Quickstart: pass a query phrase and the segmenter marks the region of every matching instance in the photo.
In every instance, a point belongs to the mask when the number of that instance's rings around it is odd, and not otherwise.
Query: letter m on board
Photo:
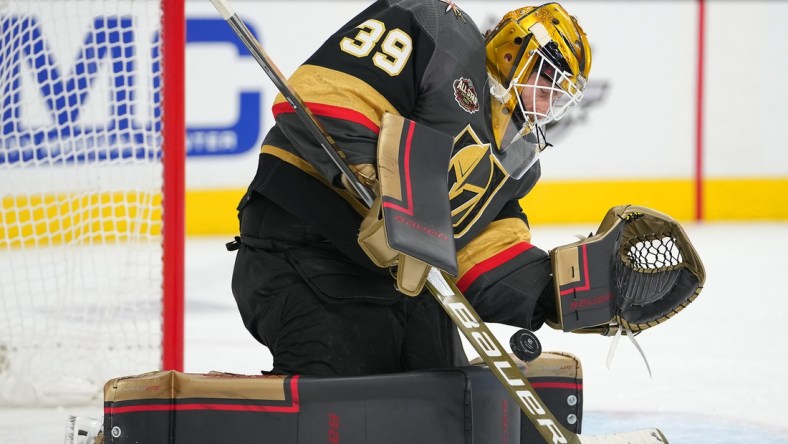
[[[12,16],[0,16],[0,59],[3,63],[0,67],[0,98],[1,121],[0,135],[24,131],[20,113],[26,98],[21,97],[20,90],[22,63],[26,65],[51,117],[51,123],[59,127],[60,135],[67,135],[76,130],[67,123],[77,121],[103,63],[109,63],[111,98],[108,125],[122,130],[130,125],[132,96],[134,77],[128,74],[133,72],[134,38],[133,24],[131,17],[101,16],[94,19],[76,55],[74,63],[67,72],[62,68],[37,19],[32,16]]]

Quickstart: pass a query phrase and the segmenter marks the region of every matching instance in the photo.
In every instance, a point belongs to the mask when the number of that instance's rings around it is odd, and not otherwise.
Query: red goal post
[[[163,57],[164,93],[166,97],[163,103],[164,126],[163,147],[165,157],[163,191],[165,197],[163,215],[165,227],[173,227],[173,236],[164,236],[163,247],[163,318],[162,369],[183,371],[184,323],[184,283],[185,195],[185,162],[186,158],[185,131],[185,23],[184,0],[163,0]]]
[[[184,76],[185,31],[184,0],[0,0],[0,405],[72,405],[100,399],[103,383],[114,377],[158,369],[183,370],[185,146]]]

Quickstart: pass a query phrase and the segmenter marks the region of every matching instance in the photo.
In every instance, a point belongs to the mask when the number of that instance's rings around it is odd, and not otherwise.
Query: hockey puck
[[[512,335],[510,342],[511,349],[516,356],[523,361],[530,362],[539,357],[542,351],[541,343],[532,331],[521,329]]]

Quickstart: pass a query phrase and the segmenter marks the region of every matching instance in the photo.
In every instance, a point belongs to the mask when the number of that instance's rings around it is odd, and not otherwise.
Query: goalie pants
[[[399,372],[417,369],[447,367],[468,364],[456,328],[440,306],[427,291],[415,298],[404,296],[394,289],[393,279],[386,270],[372,270],[351,261],[315,231],[261,195],[256,194],[241,210],[241,237],[232,278],[232,290],[245,326],[255,339],[270,349],[274,359],[272,374],[305,374],[321,376],[347,376]]]

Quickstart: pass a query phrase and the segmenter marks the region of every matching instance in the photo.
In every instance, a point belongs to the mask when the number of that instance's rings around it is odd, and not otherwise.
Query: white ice
[[[788,223],[709,223],[684,225],[706,266],[707,284],[697,301],[668,322],[636,337],[651,365],[654,376],[650,379],[644,363],[632,344],[622,338],[610,369],[605,364],[611,339],[606,337],[567,334],[544,328],[537,333],[545,350],[565,351],[580,357],[584,374],[584,434],[608,433],[655,427],[662,429],[672,444],[704,443],[725,444],[763,442],[788,444],[788,421],[783,410],[788,399],[788,349],[784,342],[788,295],[784,279],[788,276]],[[234,255],[224,250],[225,237],[190,238],[187,245],[186,280],[186,329],[185,370],[189,372],[223,371],[253,375],[271,367],[270,354],[246,333],[237,314],[229,285]],[[0,444],[62,444],[68,414],[100,418],[101,406],[99,401],[94,405],[53,409],[0,409]],[[534,244],[546,249],[574,241],[573,234],[589,234],[596,225],[544,226],[533,224]],[[501,342],[506,344],[514,328],[497,325],[491,326]]]

